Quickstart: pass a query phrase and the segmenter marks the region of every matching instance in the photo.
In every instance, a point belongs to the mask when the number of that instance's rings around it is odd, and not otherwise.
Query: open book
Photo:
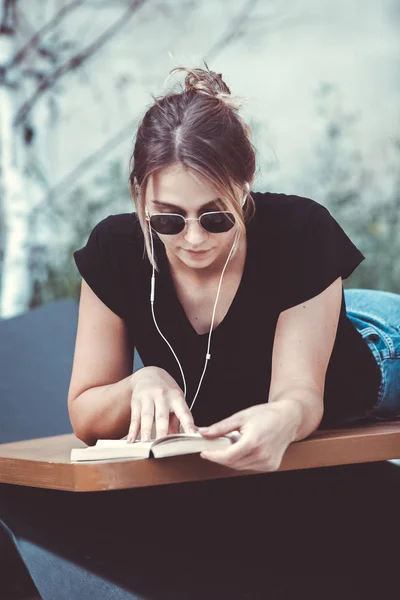
[[[197,453],[208,450],[221,450],[226,448],[237,441],[240,437],[240,433],[235,431],[226,435],[213,439],[206,439],[200,433],[190,434],[181,433],[177,434],[171,434],[161,438],[145,442],[139,441],[128,444],[126,439],[111,440],[105,439],[99,439],[95,445],[84,448],[72,449],[70,458],[71,462],[90,461],[97,461],[117,459],[142,459],[151,457],[160,458],[177,455]]]

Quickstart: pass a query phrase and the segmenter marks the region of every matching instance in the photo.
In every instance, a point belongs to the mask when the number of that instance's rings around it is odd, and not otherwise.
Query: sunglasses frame
[[[204,213],[197,218],[191,217],[187,218],[182,215],[175,213],[153,213],[151,216],[146,210],[146,219],[149,223],[153,230],[159,233],[151,224],[151,217],[156,216],[176,216],[184,221],[184,225],[182,229],[176,233],[164,233],[159,235],[178,235],[185,229],[187,221],[199,221],[200,226],[208,233],[214,234],[225,233],[230,230],[235,226],[236,222],[234,215],[231,211],[211,211]],[[219,232],[212,232],[208,230],[201,224],[201,220],[203,216],[214,214],[222,214],[220,213],[232,215],[234,222],[231,228],[225,231]]]

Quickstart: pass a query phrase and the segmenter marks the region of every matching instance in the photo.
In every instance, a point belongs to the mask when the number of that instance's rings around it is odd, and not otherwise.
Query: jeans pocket
[[[360,332],[368,345],[376,360],[381,372],[381,383],[378,391],[376,403],[371,411],[371,416],[377,420],[388,420],[400,418],[400,337],[396,336],[390,337],[385,333],[372,326],[369,326]]]
[[[388,345],[386,340],[383,336],[381,331],[377,328],[371,325],[369,325],[362,329],[357,328],[359,332],[371,351],[379,367],[381,368],[381,365],[384,358],[390,355],[390,345]]]
[[[400,356],[387,358],[382,360],[381,365],[382,379],[378,394],[376,405],[372,408],[371,416],[377,420],[391,420],[400,418]]]

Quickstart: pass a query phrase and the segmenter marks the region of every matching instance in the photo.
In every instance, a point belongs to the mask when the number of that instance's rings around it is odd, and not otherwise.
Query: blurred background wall
[[[58,297],[79,297],[80,278],[71,254],[84,245],[93,226],[109,214],[133,211],[128,185],[129,163],[136,127],[153,100],[150,94],[161,95],[182,78],[176,76],[164,86],[169,70],[176,66],[201,67],[205,59],[211,69],[221,73],[233,94],[248,98],[242,113],[251,126],[259,160],[254,190],[282,192],[308,196],[327,207],[367,258],[344,286],[400,291],[400,0],[132,0],[0,0],[0,318],[10,317]]]

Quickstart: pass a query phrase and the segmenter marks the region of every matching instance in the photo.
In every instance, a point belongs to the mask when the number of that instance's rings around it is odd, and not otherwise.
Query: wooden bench
[[[78,464],[69,462],[71,448],[86,446],[72,434],[62,435],[4,444],[0,444],[0,482],[19,485],[80,492],[114,490],[247,475],[254,473],[238,471],[203,460],[197,455],[190,455],[160,459],[104,461]],[[286,471],[351,464],[381,461],[400,458],[400,420],[395,422],[375,423],[352,428],[318,431],[306,439],[290,445],[285,454],[279,471]]]

